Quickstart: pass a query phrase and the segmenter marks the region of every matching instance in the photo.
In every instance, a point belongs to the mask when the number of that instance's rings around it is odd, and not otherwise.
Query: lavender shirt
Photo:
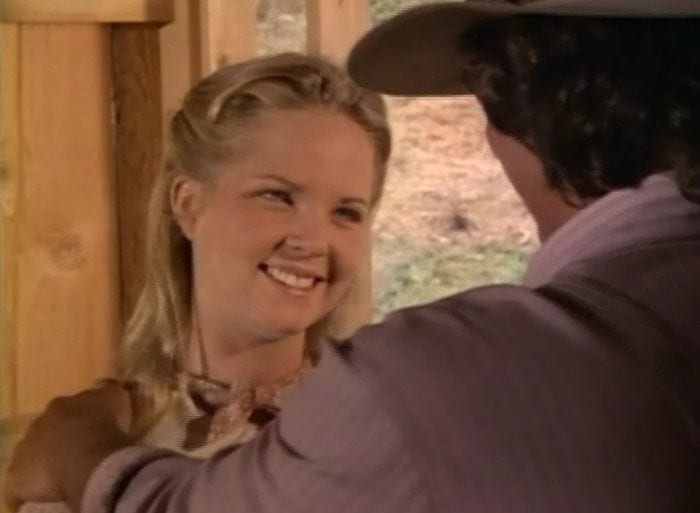
[[[687,413],[654,374],[605,342],[607,334],[588,325],[585,315],[576,316],[532,290],[575,267],[597,275],[664,319],[679,339],[700,346],[700,207],[684,200],[666,176],[649,177],[640,189],[616,192],[588,207],[552,236],[533,260],[522,286],[492,286],[471,291],[427,305],[394,313],[382,324],[362,329],[346,348],[326,351],[319,366],[282,407],[281,415],[256,440],[240,448],[224,450],[205,462],[149,447],[129,447],[106,458],[91,476],[83,500],[84,513],[187,513],[360,512],[601,513],[683,513],[700,510],[700,444]],[[613,267],[609,255],[623,253]]]

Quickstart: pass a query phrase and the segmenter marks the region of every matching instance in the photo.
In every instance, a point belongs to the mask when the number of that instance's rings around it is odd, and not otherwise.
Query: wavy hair
[[[659,171],[674,171],[680,190],[690,201],[700,201],[700,19],[628,19],[526,16],[486,21],[466,32],[461,43],[466,59],[463,76],[466,84],[476,95],[494,127],[524,143],[543,163],[545,176],[550,186],[561,191],[570,202],[597,198],[614,189],[637,186],[646,176]]]

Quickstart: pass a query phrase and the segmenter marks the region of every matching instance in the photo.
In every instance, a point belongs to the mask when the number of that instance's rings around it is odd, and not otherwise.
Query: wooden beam
[[[202,0],[200,4],[201,49],[202,53],[200,76],[207,75],[223,65],[248,59],[256,55],[257,45],[257,25],[256,20],[257,0]]]
[[[161,101],[161,86],[158,24],[122,24],[111,26],[115,122],[115,139],[119,244],[121,287],[120,309],[122,321],[126,320],[132,311],[142,287],[144,270],[146,213],[151,189],[160,166],[162,150]]]
[[[74,22],[106,23],[119,22],[158,22],[165,23],[173,20],[173,0],[3,0],[0,4],[0,20],[4,22],[29,23],[51,23]]]
[[[119,331],[117,246],[110,100],[109,45],[108,27],[88,24],[23,25],[18,28],[19,55],[16,61],[16,95],[18,136],[14,143],[16,184],[10,195],[11,215],[3,218],[3,232],[17,237],[10,248],[2,247],[2,259],[12,259],[11,276],[2,276],[12,283],[12,307],[6,309],[3,296],[2,323],[14,325],[10,340],[3,339],[2,345],[12,345],[13,387],[13,407],[2,415],[21,415],[41,411],[51,397],[74,392],[90,385],[96,377],[108,374]]]
[[[21,172],[19,135],[20,131],[19,90],[19,26],[14,24],[0,24],[0,60],[2,67],[0,74],[0,303],[2,310],[0,321],[0,416],[14,415],[17,411],[16,394],[17,387],[16,367],[17,311],[17,290],[19,242],[19,224],[17,220],[17,203],[20,186]]]
[[[355,42],[370,27],[369,0],[306,0],[307,24],[307,51],[312,54],[322,55],[338,63],[344,62],[350,49]]]
[[[162,104],[164,128],[170,116],[180,105],[185,94],[191,86],[201,78],[201,62],[202,50],[199,0],[175,0],[175,14],[173,22],[161,28],[160,33],[160,61],[162,92]]]
[[[163,121],[167,122],[171,113],[179,106],[186,91],[196,82],[222,65],[251,58],[257,53],[257,33],[256,20],[257,0],[174,0],[175,15],[173,23],[162,28],[160,33]]]

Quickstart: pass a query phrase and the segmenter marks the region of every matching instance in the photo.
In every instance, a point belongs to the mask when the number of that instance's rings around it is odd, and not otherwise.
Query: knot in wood
[[[60,268],[64,270],[72,270],[78,267],[81,263],[83,259],[83,254],[81,242],[78,236],[74,234],[54,234],[49,239],[49,253],[52,261]]]

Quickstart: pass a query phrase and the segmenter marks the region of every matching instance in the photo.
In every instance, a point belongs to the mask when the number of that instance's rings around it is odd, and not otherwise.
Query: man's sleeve
[[[91,476],[83,498],[83,511],[91,513],[209,513],[364,512],[371,511],[416,513],[430,511],[421,478],[395,424],[366,383],[356,376],[339,350],[328,348],[319,366],[287,400],[278,419],[271,423],[256,440],[238,448],[221,451],[208,460],[197,460],[179,456],[167,451],[144,447],[131,447],[118,452],[105,459]]]

